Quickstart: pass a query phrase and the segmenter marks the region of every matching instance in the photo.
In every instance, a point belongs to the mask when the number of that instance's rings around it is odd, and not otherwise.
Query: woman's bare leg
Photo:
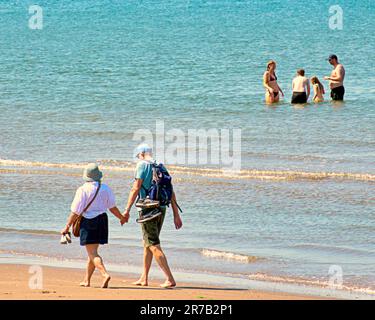
[[[265,96],[265,99],[267,104],[271,104],[275,102],[276,102],[274,97],[275,96],[271,95],[268,91]]]
[[[90,259],[94,265],[100,272],[102,275],[104,279],[102,284],[102,288],[107,288],[109,282],[111,278],[104,266],[102,258],[99,256],[98,251],[99,244],[87,244],[86,247],[87,252]]]
[[[93,262],[91,260],[89,256],[88,258],[86,270],[86,274],[84,279],[85,280],[80,283],[80,286],[89,287],[92,275],[95,270],[95,266]]]
[[[144,246],[143,265],[143,272],[139,280],[133,283],[135,285],[144,286],[148,286],[148,277],[152,262],[153,256],[153,255],[149,248],[145,247]]]

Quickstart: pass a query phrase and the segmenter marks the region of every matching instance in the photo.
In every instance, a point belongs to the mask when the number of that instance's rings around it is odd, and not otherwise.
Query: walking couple
[[[104,265],[103,260],[98,252],[99,245],[108,244],[108,224],[107,209],[120,221],[121,225],[129,222],[131,208],[135,202],[140,216],[137,221],[141,223],[144,245],[143,272],[139,280],[132,284],[147,287],[149,271],[154,257],[166,277],[166,281],[159,286],[169,288],[177,286],[169,266],[167,259],[160,245],[160,234],[166,212],[166,208],[170,203],[174,217],[174,222],[176,229],[181,229],[182,223],[176,198],[171,182],[171,178],[167,170],[162,164],[158,164],[152,157],[152,148],[145,144],[141,144],[136,148],[135,156],[138,160],[135,172],[135,180],[129,195],[124,213],[120,212],[115,202],[115,197],[111,189],[106,184],[100,183],[103,175],[96,164],[90,164],[84,169],[83,178],[85,182],[76,192],[66,226],[60,231],[63,236],[69,233],[70,229],[79,222],[79,234],[81,246],[85,246],[88,256],[86,274],[81,286],[89,287],[91,278],[97,268],[103,277],[102,288],[107,288],[111,278]]]

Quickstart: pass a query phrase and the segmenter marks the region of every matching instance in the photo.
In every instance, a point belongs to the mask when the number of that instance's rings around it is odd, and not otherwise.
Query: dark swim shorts
[[[336,101],[340,101],[344,100],[345,89],[344,86],[339,86],[341,87],[333,88],[331,91],[331,96],[332,100]]]
[[[307,102],[307,96],[305,92],[293,92],[293,94],[291,102],[293,104],[303,104]]]

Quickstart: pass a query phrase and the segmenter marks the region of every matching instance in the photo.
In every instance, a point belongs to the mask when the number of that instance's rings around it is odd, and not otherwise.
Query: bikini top
[[[277,81],[277,77],[275,73],[274,76],[270,74],[270,78],[269,81]]]

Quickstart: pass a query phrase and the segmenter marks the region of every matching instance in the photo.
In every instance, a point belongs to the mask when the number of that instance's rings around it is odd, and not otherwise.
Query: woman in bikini
[[[315,76],[311,78],[311,82],[313,86],[314,93],[313,102],[315,103],[319,103],[324,101],[324,97],[325,91],[324,87],[316,76]]]
[[[267,69],[264,74],[263,79],[263,86],[265,87],[266,91],[265,99],[267,104],[271,104],[274,103],[279,102],[280,96],[280,92],[283,97],[285,95],[284,94],[282,90],[279,86],[277,82],[277,77],[275,73],[276,67],[276,62],[272,60],[267,63]]]

